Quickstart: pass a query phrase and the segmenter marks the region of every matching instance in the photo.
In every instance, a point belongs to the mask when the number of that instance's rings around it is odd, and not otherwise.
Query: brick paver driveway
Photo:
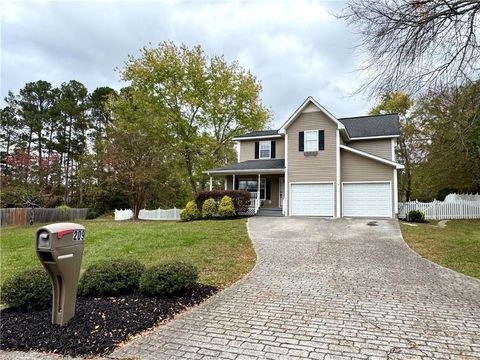
[[[117,357],[136,357],[152,359],[199,358],[255,359],[259,358],[366,359],[467,359],[480,358],[480,282],[429,263],[411,251],[402,240],[397,223],[392,220],[378,220],[378,226],[367,226],[368,220],[350,219],[335,220],[300,218],[270,218],[254,217],[249,222],[249,229],[258,257],[257,266],[249,276],[199,307],[190,311],[144,336],[139,337],[114,353]]]

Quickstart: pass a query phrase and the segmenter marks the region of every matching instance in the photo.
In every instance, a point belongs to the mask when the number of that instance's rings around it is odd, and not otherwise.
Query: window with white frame
[[[238,188],[239,190],[243,190],[251,192],[257,192],[258,190],[258,181],[254,179],[240,179],[238,183]],[[262,200],[266,200],[266,180],[265,178],[261,178],[260,185],[260,199]]]
[[[259,159],[270,159],[271,157],[271,141],[260,141],[259,144]]]
[[[318,151],[318,130],[310,130],[304,132],[304,150],[305,152],[309,152]]]

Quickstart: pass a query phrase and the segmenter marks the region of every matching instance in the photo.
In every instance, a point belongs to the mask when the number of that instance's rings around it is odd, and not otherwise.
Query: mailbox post
[[[36,233],[36,251],[39,259],[49,275],[52,283],[53,294],[52,309],[52,323],[63,326],[74,316],[77,290],[84,245],[85,235],[85,230],[84,226],[73,223],[58,223],[45,226],[38,229]]]

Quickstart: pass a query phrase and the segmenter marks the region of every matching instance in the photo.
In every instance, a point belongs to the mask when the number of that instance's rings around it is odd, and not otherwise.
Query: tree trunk
[[[70,118],[68,135],[67,150],[66,156],[67,156],[66,160],[65,177],[65,185],[64,200],[64,204],[68,204],[69,194],[69,167],[70,163],[71,143],[72,124],[73,120],[71,116]]]

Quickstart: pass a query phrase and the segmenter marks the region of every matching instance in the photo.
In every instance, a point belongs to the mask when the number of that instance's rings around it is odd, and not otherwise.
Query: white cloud
[[[251,70],[262,83],[264,103],[274,112],[274,125],[279,126],[309,94],[314,96],[337,117],[364,114],[372,104],[359,96],[349,97],[361,83],[362,79],[359,73],[353,73],[360,63],[353,50],[356,40],[342,21],[330,14],[339,11],[343,5],[339,2],[294,1],[222,2],[104,1],[98,2],[18,1],[4,3],[2,18],[2,76],[1,80],[2,98],[9,89],[16,92],[27,82],[43,79],[57,86],[62,82],[74,79],[81,81],[92,91],[95,87],[108,85],[117,88],[122,86],[114,69],[122,66],[128,54],[137,55],[140,48],[150,43],[155,45],[163,41],[183,42],[190,46],[200,44],[208,55],[224,54],[228,61],[238,60],[241,65]]]

